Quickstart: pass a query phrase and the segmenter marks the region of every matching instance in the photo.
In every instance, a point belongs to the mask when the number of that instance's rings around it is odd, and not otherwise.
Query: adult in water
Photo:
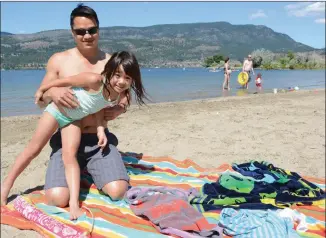
[[[46,74],[41,84],[46,84],[52,81],[86,72],[91,72],[100,74],[103,70],[105,65],[111,56],[98,48],[99,32],[99,21],[96,13],[92,8],[80,4],[71,12],[70,19],[71,31],[77,47],[53,54],[47,63]],[[127,190],[129,183],[129,177],[117,147],[117,139],[105,129],[108,140],[106,147],[102,151],[98,145],[96,119],[94,114],[86,117],[81,120],[81,140],[77,156],[79,165],[81,169],[86,168],[93,178],[97,187],[114,200],[122,199]],[[45,193],[47,204],[62,207],[66,207],[70,201],[69,193],[62,156],[61,133],[59,129],[51,138],[50,143],[52,150],[46,174],[45,185]],[[78,106],[78,102],[74,96],[73,91],[69,88],[60,87],[49,89],[42,98],[44,106],[51,101],[58,105],[69,108],[73,108]],[[32,158],[23,159],[17,158],[10,172],[1,185],[1,205],[6,204],[8,195],[16,179],[20,174],[31,162]],[[119,102],[119,104],[111,108],[104,109],[104,116],[103,120],[107,121],[112,120],[126,111],[130,95]],[[39,151],[32,157],[36,157],[40,151]],[[37,146],[41,148],[44,146]]]
[[[230,76],[232,71],[231,70],[229,63],[229,57],[226,57],[224,61],[225,61],[224,68],[224,77],[223,90],[228,89],[226,90],[230,90]]]
[[[255,75],[253,68],[253,63],[251,54],[250,56],[249,54],[247,58],[244,62],[243,65],[242,72],[246,72],[248,75],[248,80],[246,84],[243,86],[247,89],[249,89],[249,84],[251,80],[251,76],[250,73],[252,72],[253,75]]]

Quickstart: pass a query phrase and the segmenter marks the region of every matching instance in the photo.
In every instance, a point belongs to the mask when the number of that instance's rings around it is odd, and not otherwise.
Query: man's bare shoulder
[[[106,58],[109,60],[111,58],[111,54],[105,53]]]
[[[105,63],[109,62],[108,61],[111,57],[111,55],[105,52],[101,51],[101,53],[102,57],[101,57],[103,62]]]
[[[73,51],[74,53],[73,49],[69,49],[61,52],[54,53],[51,57],[50,56],[49,63],[55,64],[60,63],[62,64],[65,60],[66,61],[72,57],[73,55]]]

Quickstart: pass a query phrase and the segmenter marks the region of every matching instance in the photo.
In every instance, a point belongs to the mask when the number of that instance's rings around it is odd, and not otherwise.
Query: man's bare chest
[[[68,63],[64,65],[60,68],[59,74],[59,78],[62,78],[71,76],[86,72],[91,72],[101,74],[104,68],[104,63],[100,62],[94,65],[89,65],[78,63]]]

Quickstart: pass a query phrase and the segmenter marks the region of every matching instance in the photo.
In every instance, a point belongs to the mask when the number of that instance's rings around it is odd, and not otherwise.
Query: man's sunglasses
[[[98,31],[98,27],[92,27],[88,29],[73,29],[73,31],[74,31],[76,35],[80,35],[83,36],[87,34],[88,34],[92,35],[97,33]]]

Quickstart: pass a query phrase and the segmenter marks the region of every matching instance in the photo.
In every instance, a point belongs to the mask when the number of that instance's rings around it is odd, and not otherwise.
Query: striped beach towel
[[[79,232],[88,232],[92,230],[90,237],[108,237],[112,238],[129,237],[167,237],[157,232],[150,222],[133,214],[128,204],[124,201],[114,201],[97,190],[91,178],[88,174],[83,174],[81,182],[81,190],[80,197],[81,205],[88,208],[85,215],[81,217],[76,221],[70,221],[69,216],[68,209],[49,206],[45,204],[44,195],[44,191],[35,191],[29,194],[23,196],[37,209],[48,216],[63,224],[76,229]],[[133,187],[138,185],[147,186],[165,186],[184,189],[195,188],[199,189],[206,183],[215,182],[222,173],[228,170],[232,171],[232,166],[229,164],[224,164],[216,168],[205,169],[196,164],[191,160],[178,161],[171,158],[164,157],[156,158],[144,156],[140,157],[133,154],[124,154],[123,159],[131,179],[130,183]],[[314,237],[318,238],[325,237],[325,202],[323,199],[308,206],[297,206],[295,204],[292,208],[306,215],[306,222],[308,225],[308,231],[298,234],[303,237]],[[45,229],[42,225],[27,219],[15,209],[12,201],[9,205],[1,207],[1,223],[22,229],[32,229],[47,237],[59,237],[55,232]],[[217,225],[221,211],[202,212],[209,222]],[[325,190],[325,179],[319,179],[308,177],[303,177],[308,180]]]

